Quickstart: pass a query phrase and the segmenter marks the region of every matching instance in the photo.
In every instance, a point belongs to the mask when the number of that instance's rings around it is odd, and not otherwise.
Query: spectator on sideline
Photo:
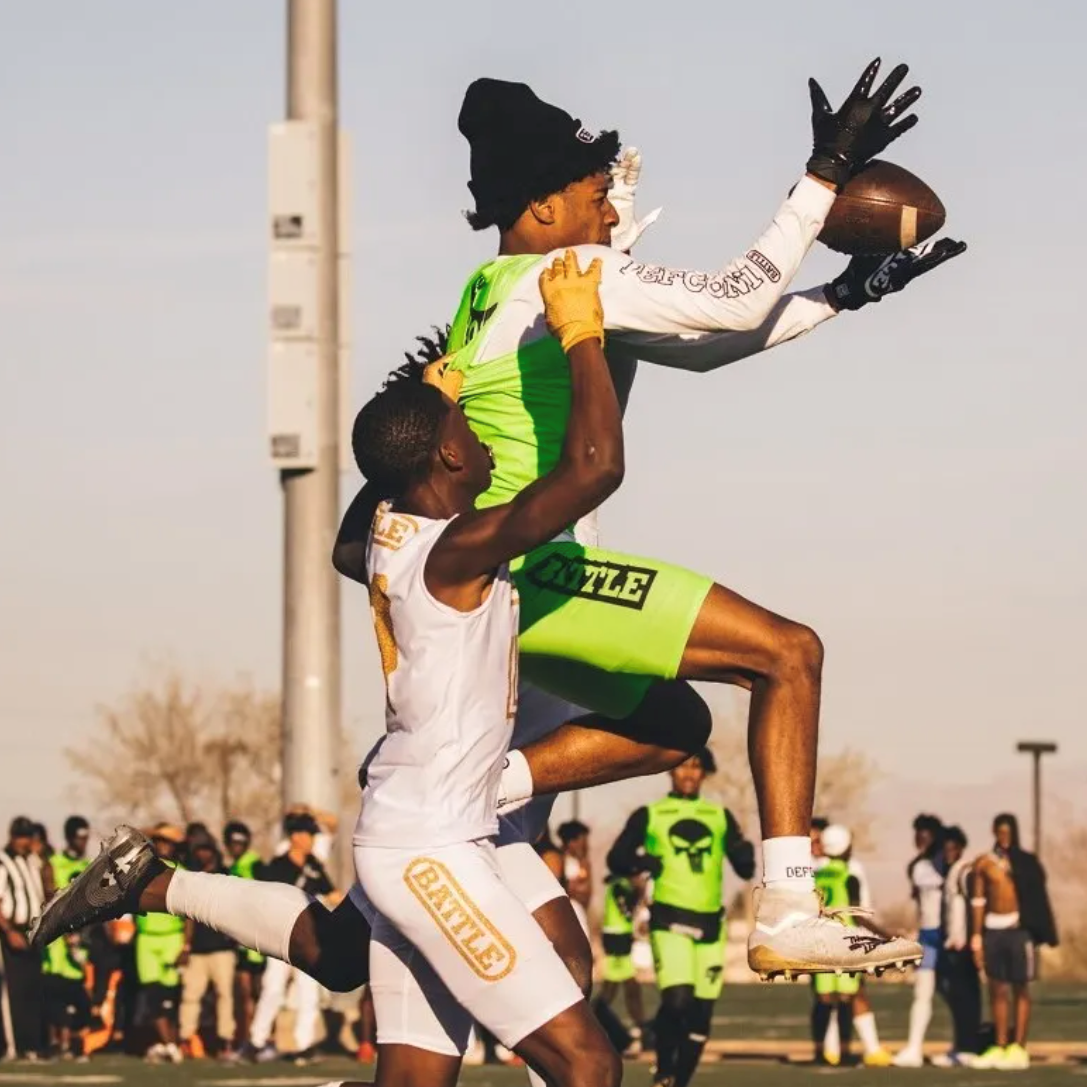
[[[637,1056],[641,1053],[645,1015],[641,986],[637,979],[632,954],[634,939],[634,914],[642,897],[645,885],[645,876],[631,876],[609,873],[605,881],[605,893],[602,938],[604,957],[601,992],[594,1005],[609,1007],[621,989],[623,993],[627,1012],[631,1021],[630,1033],[633,1040],[631,1046],[623,1052],[623,1056]]]
[[[235,1015],[236,1023],[235,1046],[240,1048],[248,1043],[250,1026],[260,992],[261,980],[265,967],[265,957],[252,949],[238,947],[237,952],[237,963],[235,975]],[[223,837],[226,850],[231,863],[229,873],[240,878],[257,879],[263,862],[259,853],[251,848],[252,835],[248,825],[239,821],[231,821],[224,826]]]
[[[1023,1071],[1031,1065],[1026,1047],[1031,1010],[1030,983],[1035,977],[1035,946],[1045,944],[1057,946],[1056,928],[1046,886],[1045,870],[1035,856],[1020,847],[1017,817],[1006,813],[997,816],[992,827],[996,840],[992,851],[978,858],[973,865],[973,931],[970,940],[977,967],[988,975],[996,1042],[973,1063],[973,1067]],[[1014,999],[1014,1026],[1010,1010]]]
[[[943,849],[946,872],[943,893],[942,925],[944,940],[938,961],[937,976],[938,987],[949,1007],[953,1025],[953,1041],[948,1054],[935,1058],[933,1063],[943,1067],[970,1066],[978,1052],[981,1017],[981,990],[978,970],[969,947],[970,929],[970,913],[968,903],[971,893],[972,863],[965,855],[967,839],[961,827],[951,826],[944,829]]]
[[[261,994],[254,1013],[250,1031],[250,1043],[257,1061],[273,1060],[279,1055],[272,1038],[277,1016],[285,1002],[288,983],[294,986],[296,1016],[294,1034],[295,1048],[294,1059],[300,1063],[309,1059],[313,1052],[319,1015],[320,987],[314,979],[280,960],[269,959],[263,978]],[[259,879],[290,884],[315,897],[327,896],[333,892],[333,885],[323,865],[313,852],[316,837],[321,829],[312,814],[295,810],[284,818],[283,829],[289,848],[262,867]]]
[[[830,825],[823,825],[819,845],[817,869],[828,861],[830,851],[847,863],[850,893],[857,899],[852,903],[864,910],[872,910],[872,896],[864,867],[853,851],[852,834],[847,828],[836,826],[830,835],[830,844],[828,848],[826,834]],[[856,992],[852,999],[852,1026],[862,1044],[863,1054],[862,1060],[865,1067],[885,1067],[892,1063],[892,1055],[881,1045],[874,1013],[869,999],[866,978],[860,974]],[[838,1015],[830,1018],[823,1044],[823,1057],[829,1065],[840,1065],[842,1050]],[[841,852],[842,830],[849,836],[848,848]],[[812,985],[817,997],[820,989],[817,975],[813,980]],[[815,1029],[813,1013],[813,1039]]]
[[[184,1056],[178,1044],[177,1020],[181,982],[178,965],[185,941],[183,920],[166,913],[137,914],[135,944],[136,970],[140,988],[137,1004],[139,1020],[150,1025],[155,1039],[145,1054],[147,1061],[180,1063]],[[180,828],[164,822],[153,827],[149,835],[158,857],[175,864],[185,844],[185,834]]]
[[[185,920],[184,944],[176,965],[184,972],[180,1011],[180,1036],[185,1056],[204,1056],[204,1048],[197,1033],[202,1003],[209,986],[214,989],[216,1002],[217,1054],[222,1060],[234,1058],[235,1017],[234,1012],[234,982],[238,948],[233,940],[197,922]],[[189,866],[197,871],[226,874],[222,856],[211,837],[191,836],[188,844]]]
[[[84,1033],[91,1020],[91,1003],[87,988],[87,970],[88,952],[80,933],[56,940],[46,948],[43,966],[43,981],[51,1048],[62,1057],[84,1057]],[[89,824],[82,816],[72,815],[64,824],[65,848],[50,855],[48,867],[51,885],[55,891],[60,891],[85,869],[89,862],[86,854],[89,837]]]
[[[922,1046],[931,1017],[936,983],[936,969],[942,944],[941,925],[943,876],[942,823],[937,816],[922,813],[913,822],[915,846],[918,852],[907,870],[918,914],[919,940],[923,949],[923,957],[915,972],[913,1001],[911,1005],[907,1045],[894,1056],[893,1064],[897,1067],[921,1067],[924,1062]]]
[[[0,1023],[8,1057],[21,1056],[36,1060],[44,1046],[44,1010],[41,954],[30,949],[27,935],[29,924],[45,903],[40,867],[31,860],[34,825],[30,819],[19,815],[10,824],[8,845],[0,852],[0,960],[3,976],[0,991]]]
[[[53,883],[53,875],[49,865],[51,859],[55,852],[49,840],[47,828],[42,823],[32,822],[30,862],[38,871],[44,894],[46,899],[52,896],[56,888]]]
[[[560,824],[558,830],[563,856],[563,868],[565,888],[573,906],[576,915],[587,936],[590,932],[588,911],[590,906],[592,886],[592,872],[589,854],[589,827],[577,819]]]

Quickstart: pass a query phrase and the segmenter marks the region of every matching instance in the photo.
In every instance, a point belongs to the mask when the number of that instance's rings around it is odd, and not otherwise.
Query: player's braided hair
[[[391,372],[383,387],[359,412],[353,425],[352,446],[356,462],[363,476],[386,498],[398,498],[410,484],[425,473],[435,446],[446,405],[438,388],[422,381],[425,366],[443,356],[448,340],[448,329],[432,328],[434,335],[417,337],[420,348],[415,354],[405,353],[406,362]]]
[[[444,356],[448,351],[450,324],[443,327],[435,325],[430,327],[432,335],[420,335],[415,338],[419,348],[415,353],[405,352],[405,362],[391,372],[385,384],[401,380],[422,381],[426,366]]]

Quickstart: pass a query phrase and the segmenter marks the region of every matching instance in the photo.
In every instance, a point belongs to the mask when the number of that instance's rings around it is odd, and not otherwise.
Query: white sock
[[[866,1056],[880,1051],[880,1044],[874,1014],[870,1011],[854,1017],[854,1027],[862,1043],[862,1047]]]
[[[835,1013],[831,1016],[824,1042],[824,1054],[830,1057],[840,1057],[840,1042],[838,1020],[836,1008]]]
[[[514,803],[530,799],[533,795],[533,784],[531,772],[525,756],[518,750],[508,750],[506,764],[501,775],[498,796],[498,804],[500,808],[505,808]]]
[[[236,940],[240,945],[288,962],[290,937],[297,919],[315,899],[292,885],[246,879],[227,875],[193,872],[178,867],[173,872],[167,891],[166,904],[168,912],[175,916],[190,918]]]
[[[918,970],[915,975],[914,994],[909,1017],[909,1031],[907,1047],[911,1052],[921,1053],[925,1035],[932,1015],[933,998],[936,984],[936,970]]]
[[[777,885],[800,891],[814,891],[814,867],[810,837],[806,835],[766,839],[762,842],[763,860],[763,881],[765,886]]]

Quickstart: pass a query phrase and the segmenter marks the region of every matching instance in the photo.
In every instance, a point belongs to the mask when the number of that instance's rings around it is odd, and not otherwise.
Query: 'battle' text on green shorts
[[[621,718],[637,707],[653,679],[674,679],[695,620],[713,581],[676,566],[558,541],[530,553],[512,569],[521,599],[521,672],[528,681],[586,709]],[[506,502],[557,465],[565,435],[570,403],[569,363],[558,342],[549,335],[522,342],[512,354],[481,358],[486,330],[525,277],[537,278],[542,255],[501,256],[481,266],[468,281],[449,338],[449,367],[465,375],[459,401],[475,434],[493,448],[496,464],[492,485],[479,501],[481,508]]]
[[[510,565],[520,599],[520,669],[525,680],[577,705],[613,717],[624,717],[637,707],[654,679],[675,679],[693,625],[712,583],[711,579],[663,562],[639,559],[569,541],[555,541],[536,549]]]

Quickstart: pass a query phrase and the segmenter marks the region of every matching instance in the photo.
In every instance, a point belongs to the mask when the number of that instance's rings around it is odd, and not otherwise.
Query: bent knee
[[[366,964],[352,961],[321,961],[310,973],[319,984],[330,991],[340,993],[350,993],[360,988],[369,981],[369,972]]]
[[[571,1080],[571,1087],[618,1087],[622,1079],[622,1060],[614,1048],[604,1040],[600,1044],[596,1044],[581,1052]]]
[[[685,680],[661,681],[652,687],[637,714],[650,722],[648,728],[657,730],[651,740],[660,747],[680,753],[673,765],[683,761],[690,755],[702,751],[709,741],[713,724],[712,712],[704,699]]]
[[[803,624],[788,622],[781,629],[778,639],[778,655],[782,662],[792,669],[801,671],[815,678],[821,675],[824,658],[824,647],[822,641],[813,629]]]

